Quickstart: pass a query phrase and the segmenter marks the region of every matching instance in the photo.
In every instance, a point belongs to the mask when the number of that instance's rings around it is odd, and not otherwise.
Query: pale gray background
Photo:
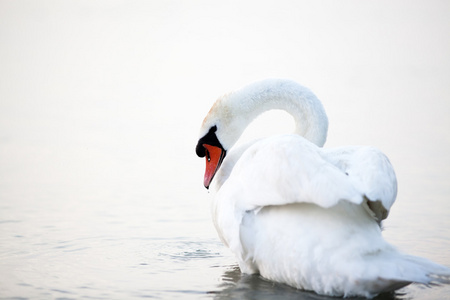
[[[195,156],[194,149],[202,119],[218,96],[256,80],[271,77],[291,78],[312,89],[322,101],[329,116],[330,126],[327,147],[352,144],[375,145],[386,153],[395,167],[399,183],[398,199],[385,226],[385,237],[405,252],[425,256],[450,267],[450,190],[448,182],[450,178],[450,1],[279,1],[0,1],[0,297],[64,298],[138,298],[143,296],[209,298],[219,295],[235,260],[219,242],[210,219],[208,194],[202,185],[204,162]],[[274,113],[258,124],[248,136],[290,131],[290,123],[285,114]],[[450,293],[450,287],[427,290],[412,287],[405,289],[407,299],[440,299]]]

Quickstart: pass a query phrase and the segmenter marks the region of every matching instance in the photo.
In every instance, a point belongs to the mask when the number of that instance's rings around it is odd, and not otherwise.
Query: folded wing
[[[365,199],[365,203],[378,221],[385,219],[388,215],[390,209],[396,199],[397,191],[397,182],[394,170],[388,158],[379,150],[373,147],[359,146],[361,147],[354,146],[352,147],[343,147],[323,150],[323,154],[324,158],[347,174],[352,183],[363,195]]]
[[[253,210],[263,206],[280,205],[299,202],[312,203],[327,208],[335,205],[341,201],[346,201],[367,206],[369,213],[379,221],[386,218],[389,210],[395,200],[397,189],[395,174],[389,161],[385,155],[373,147],[346,147],[327,150],[318,147],[298,135],[284,135],[259,141],[248,148],[239,159],[222,190],[235,199],[235,204],[244,211]]]

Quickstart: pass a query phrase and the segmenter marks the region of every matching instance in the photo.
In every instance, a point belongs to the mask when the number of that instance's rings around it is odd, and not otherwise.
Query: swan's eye
[[[209,163],[211,160],[211,158],[209,152],[205,149],[206,158]]]

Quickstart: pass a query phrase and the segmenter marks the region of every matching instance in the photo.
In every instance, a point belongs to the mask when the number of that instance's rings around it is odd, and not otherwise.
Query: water
[[[233,255],[218,240],[210,218],[208,193],[202,186],[204,161],[196,157],[194,149],[201,120],[216,97],[242,85],[264,77],[289,77],[311,87],[324,104],[330,119],[328,145],[365,144],[378,146],[390,157],[399,178],[399,196],[385,225],[385,238],[402,250],[450,266],[450,208],[448,179],[450,175],[449,100],[450,61],[448,4],[437,1],[433,4],[347,1],[336,7],[333,1],[317,3],[278,0],[276,6],[263,2],[228,5],[223,3],[172,1],[158,2],[84,1],[1,1],[0,6],[0,249],[0,299],[132,299],[149,298],[172,299],[330,299],[239,273]],[[450,293],[450,286],[425,289],[410,285],[394,295],[384,295],[379,299],[445,299]],[[255,135],[291,130],[283,114],[274,114],[255,125]]]

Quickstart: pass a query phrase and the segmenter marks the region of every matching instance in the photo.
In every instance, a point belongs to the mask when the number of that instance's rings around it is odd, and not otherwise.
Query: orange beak
[[[220,166],[225,155],[225,153],[222,148],[205,144],[203,144],[204,149],[205,147],[206,153],[205,157],[206,159],[206,168],[204,178],[204,185],[207,189],[208,188],[213,178]]]

